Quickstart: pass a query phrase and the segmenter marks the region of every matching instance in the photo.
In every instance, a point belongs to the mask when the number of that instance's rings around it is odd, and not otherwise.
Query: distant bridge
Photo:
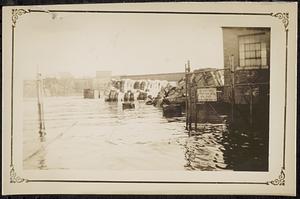
[[[117,77],[117,78],[122,79],[142,80],[162,80],[173,81],[177,81],[181,79],[185,76],[185,73],[183,72],[180,72],[176,73],[166,73],[152,74],[134,75],[122,75]]]

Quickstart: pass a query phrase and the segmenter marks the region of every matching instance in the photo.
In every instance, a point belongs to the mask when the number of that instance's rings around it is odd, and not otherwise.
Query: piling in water
[[[38,109],[39,127],[39,131],[38,131],[41,138],[44,138],[45,134],[46,136],[45,127],[44,114],[43,97],[43,82],[41,78],[41,74],[39,73],[38,72],[37,81],[37,101]]]

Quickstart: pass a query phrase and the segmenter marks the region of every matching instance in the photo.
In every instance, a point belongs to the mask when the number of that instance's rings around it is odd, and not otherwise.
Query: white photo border
[[[286,118],[287,110],[287,85],[288,63],[288,50],[289,28],[289,12],[283,12],[274,13],[270,12],[250,12],[246,13],[232,12],[194,12],[186,11],[182,12],[172,11],[135,11],[95,10],[80,10],[58,9],[54,10],[30,9],[16,8],[18,9],[12,9],[11,16],[11,34],[12,38],[11,43],[12,48],[11,65],[11,80],[10,120],[10,168],[9,177],[10,183],[32,183],[55,182],[78,183],[151,183],[155,183],[159,184],[163,183],[172,184],[229,184],[233,185],[242,184],[271,185],[278,186],[285,186],[285,182],[286,174],[285,176],[286,164],[286,142],[287,116]],[[14,163],[14,122],[13,118],[14,106],[14,76],[15,44],[16,46],[15,37],[15,31],[17,27],[18,18],[31,14],[32,13],[84,13],[103,14],[108,13],[112,14],[116,13],[133,14],[148,14],[171,15],[212,15],[247,16],[267,16],[281,20],[285,33],[285,70],[284,79],[285,77],[284,86],[284,121],[282,151],[282,157],[281,168],[278,175],[274,179],[270,179],[265,181],[246,181],[242,182],[234,181],[217,181],[213,182],[201,181],[196,182],[184,181],[122,181],[84,180],[65,180],[37,179],[26,179],[18,175]]]

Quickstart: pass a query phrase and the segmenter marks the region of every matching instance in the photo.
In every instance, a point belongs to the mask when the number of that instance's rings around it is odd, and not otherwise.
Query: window
[[[239,39],[239,64],[240,68],[267,68],[267,50],[266,43],[262,41],[262,34],[258,34],[260,35],[254,35],[240,36]]]

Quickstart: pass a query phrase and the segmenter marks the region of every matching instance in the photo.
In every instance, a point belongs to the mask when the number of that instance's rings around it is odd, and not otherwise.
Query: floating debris
[[[182,109],[181,105],[176,104],[172,104],[172,105],[163,106],[163,116],[166,117],[178,117],[182,116]]]
[[[125,109],[134,109],[135,108],[135,104],[130,102],[126,102],[122,103],[122,108]]]

